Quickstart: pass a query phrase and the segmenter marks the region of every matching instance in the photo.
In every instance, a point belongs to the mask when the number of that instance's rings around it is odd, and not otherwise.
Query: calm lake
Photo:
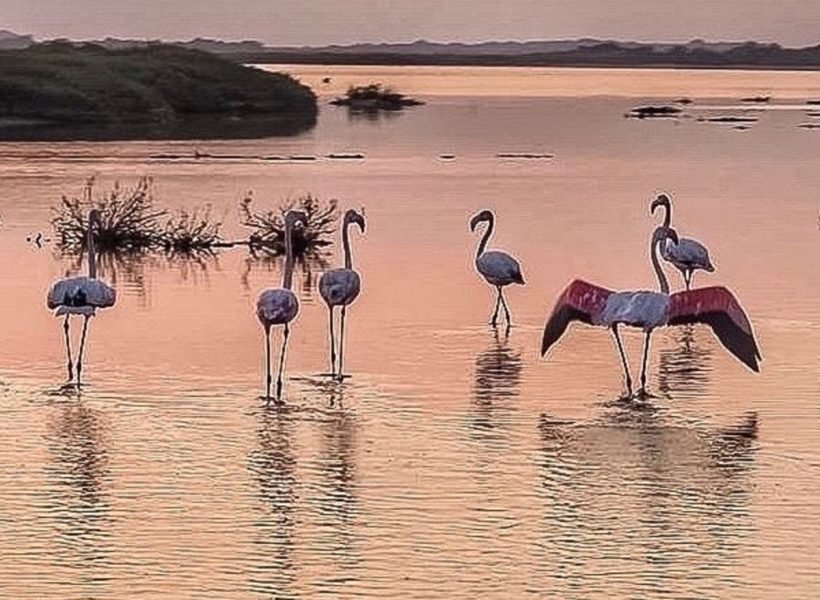
[[[0,451],[0,596],[11,598],[347,598],[814,598],[820,596],[820,229],[820,136],[805,100],[820,99],[820,73],[700,71],[282,66],[319,90],[323,107],[316,128],[299,136],[240,141],[0,143],[0,315],[0,390],[4,434]],[[92,174],[100,191],[150,174],[158,203],[169,208],[212,205],[229,238],[243,237],[237,206],[250,190],[259,209],[308,192],[366,212],[367,235],[353,234],[354,265],[362,275],[364,291],[348,313],[346,367],[354,376],[342,385],[328,382],[327,311],[315,287],[321,270],[296,270],[301,309],[289,342],[285,410],[264,409],[264,335],[253,310],[258,293],[281,282],[281,264],[255,261],[240,247],[199,262],[159,257],[104,266],[101,276],[118,288],[118,302],[91,322],[82,396],[58,393],[66,374],[61,322],[44,307],[51,281],[77,271],[76,262],[25,240],[39,232],[50,238],[49,219],[62,194],[77,195]],[[637,410],[614,403],[622,387],[620,361],[608,332],[574,325],[545,360],[538,353],[543,324],[563,286],[577,276],[613,289],[655,288],[649,257],[650,202],[659,190],[673,194],[675,227],[709,246],[717,271],[695,276],[696,285],[725,284],[735,292],[752,320],[764,358],[760,375],[745,369],[701,326],[656,331],[650,356],[651,405]],[[469,218],[481,208],[493,208],[498,222],[492,243],[520,259],[527,284],[508,291],[514,326],[507,340],[487,326],[495,296],[472,268],[478,237],[468,231]],[[350,84],[382,81],[428,104],[375,119],[354,115],[326,103]],[[680,119],[626,119],[623,115],[637,105],[692,98]],[[642,334],[625,335],[633,371],[638,370]],[[756,117],[743,128],[703,120],[727,115]],[[550,154],[553,158],[497,158],[498,153]],[[319,156],[315,161],[260,160],[272,156]],[[741,97],[771,94],[768,104],[742,103]],[[332,160],[329,153],[362,153],[364,159]],[[341,263],[337,237],[327,261]],[[683,285],[677,270],[666,269],[676,290]]]

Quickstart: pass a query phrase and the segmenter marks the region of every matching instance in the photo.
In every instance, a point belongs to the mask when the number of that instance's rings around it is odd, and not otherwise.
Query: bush
[[[88,178],[81,197],[62,197],[59,207],[54,209],[51,224],[56,234],[58,247],[65,251],[80,251],[85,249],[88,224],[88,214],[93,209],[99,210],[101,217],[100,229],[95,237],[95,243],[101,252],[119,250],[139,250],[147,248],[155,244],[162,231],[158,220],[166,215],[166,211],[155,208],[152,190],[152,179],[145,177],[141,178],[134,187],[121,187],[117,181],[111,191],[94,199],[95,178]]]
[[[284,216],[290,209],[299,209],[307,214],[307,227],[296,229],[293,238],[293,248],[295,256],[300,257],[332,243],[328,238],[334,233],[338,214],[337,200],[333,199],[324,202],[310,194],[286,201],[279,209],[255,213],[252,208],[253,199],[250,192],[240,205],[241,223],[252,230],[248,242],[251,248],[267,248],[277,255],[284,254],[285,250],[284,225]]]

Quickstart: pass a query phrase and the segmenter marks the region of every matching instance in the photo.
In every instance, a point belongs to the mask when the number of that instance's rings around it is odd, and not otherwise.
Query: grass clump
[[[254,211],[252,194],[248,194],[240,205],[240,223],[251,230],[248,242],[251,249],[258,248],[268,249],[278,256],[285,253],[284,216],[290,209],[302,210],[307,215],[307,227],[295,229],[293,237],[293,253],[298,257],[306,255],[332,243],[328,238],[333,235],[339,217],[337,200],[322,201],[311,194],[288,200],[277,209],[262,211]]]

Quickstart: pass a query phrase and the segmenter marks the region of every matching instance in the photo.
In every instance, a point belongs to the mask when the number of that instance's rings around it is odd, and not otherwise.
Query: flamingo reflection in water
[[[97,268],[94,238],[94,228],[100,229],[101,221],[100,211],[93,209],[89,214],[86,242],[88,258],[88,275],[62,279],[53,284],[47,296],[47,305],[49,309],[56,309],[55,316],[65,315],[64,330],[67,358],[68,381],[69,385],[74,379],[74,368],[71,351],[69,319],[71,315],[81,315],[84,320],[76,366],[76,386],[80,388],[86,337],[90,318],[96,314],[97,309],[111,307],[116,303],[116,290],[97,278]]]
[[[756,412],[740,416],[727,425],[719,426],[684,420],[664,410],[624,410],[624,406],[591,420],[568,421],[542,413],[539,423],[541,484],[536,491],[544,508],[539,528],[545,568],[550,570],[557,597],[574,597],[569,583],[580,579],[601,581],[601,596],[655,597],[662,592],[677,597],[717,597],[725,588],[704,588],[725,583],[725,578],[742,559],[744,542],[754,527],[752,505],[759,422]],[[676,577],[669,573],[698,573],[697,577]],[[613,577],[612,573],[630,573],[632,577]]]
[[[673,228],[659,227],[653,232],[650,249],[651,260],[659,283],[659,291],[633,291],[617,292],[579,280],[573,281],[561,294],[546,324],[542,340],[541,352],[542,356],[557,342],[572,321],[580,321],[588,324],[609,327],[613,333],[623,366],[628,397],[632,396],[632,380],[618,329],[621,324],[642,329],[645,334],[639,396],[646,397],[646,372],[650,337],[654,329],[662,326],[701,323],[709,325],[726,348],[751,370],[758,372],[761,356],[750,322],[738,301],[726,287],[718,286],[670,294],[668,281],[660,265],[657,253],[658,247],[669,239],[677,244],[678,236]]]

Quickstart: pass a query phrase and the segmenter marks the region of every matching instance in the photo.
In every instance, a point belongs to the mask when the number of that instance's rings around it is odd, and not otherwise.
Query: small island
[[[119,139],[162,138],[265,137],[271,135],[291,135],[315,126],[318,109],[314,92],[288,75],[247,67],[209,53],[161,44],[121,50],[110,50],[94,44],[75,44],[67,42],[50,42],[19,50],[0,51],[0,138],[69,139],[86,138]]]
[[[332,100],[331,104],[339,106],[345,106],[354,111],[366,112],[389,111],[398,111],[410,106],[416,106],[424,104],[422,101],[408,97],[378,83],[361,86],[351,86],[343,97]]]

